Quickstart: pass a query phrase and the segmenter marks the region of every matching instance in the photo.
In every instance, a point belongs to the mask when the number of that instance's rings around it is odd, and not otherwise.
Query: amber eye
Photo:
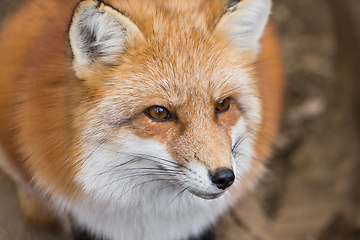
[[[228,98],[226,98],[222,100],[217,103],[216,109],[216,113],[220,113],[224,112],[228,110],[230,106],[230,99]]]
[[[149,107],[144,113],[151,119],[157,121],[167,121],[174,120],[173,114],[170,113],[169,110],[163,107],[159,106],[151,106],[153,107]]]

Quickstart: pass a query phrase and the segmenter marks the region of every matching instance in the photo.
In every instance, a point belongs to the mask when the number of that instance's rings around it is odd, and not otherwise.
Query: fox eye
[[[149,118],[155,121],[169,121],[174,120],[174,118],[173,114],[170,113],[169,110],[163,107],[159,106],[151,106],[144,112]]]
[[[217,103],[216,109],[216,113],[220,113],[225,112],[229,109],[230,105],[230,98],[226,98],[222,100]]]

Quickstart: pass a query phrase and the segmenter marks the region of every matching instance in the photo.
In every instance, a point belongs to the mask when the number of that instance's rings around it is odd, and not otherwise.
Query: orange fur
[[[17,174],[22,176],[20,184],[33,189],[33,193],[44,199],[46,195],[63,196],[72,200],[82,199],[82,187],[72,180],[81,167],[79,152],[83,151],[78,139],[84,137],[81,132],[84,125],[91,124],[83,121],[91,117],[91,110],[98,100],[112,93],[110,88],[101,83],[108,81],[110,85],[112,80],[105,77],[115,73],[122,76],[120,84],[129,86],[129,94],[133,91],[145,91],[147,96],[127,103],[121,111],[126,111],[134,117],[132,121],[123,123],[125,131],[134,132],[141,138],[153,138],[167,146],[170,153],[180,163],[191,147],[186,148],[182,146],[209,144],[206,150],[199,150],[200,160],[212,171],[220,167],[231,167],[228,163],[215,156],[226,156],[231,148],[230,131],[242,114],[232,101],[230,110],[214,120],[206,120],[214,109],[216,102],[204,91],[193,89],[207,89],[209,79],[225,79],[241,61],[243,68],[252,63],[250,57],[236,55],[227,44],[219,40],[219,36],[212,36],[213,30],[226,8],[224,1],[162,0],[143,1],[139,0],[105,1],[130,18],[139,28],[147,41],[139,43],[138,48],[130,48],[121,58],[121,65],[110,70],[103,66],[97,66],[95,74],[90,76],[88,82],[77,79],[72,69],[72,58],[67,34],[73,11],[79,0],[30,0],[19,9],[5,24],[0,34],[0,141],[10,158],[5,160],[11,166],[10,175]],[[257,178],[263,168],[263,162],[270,154],[271,142],[275,136],[280,118],[283,83],[282,63],[279,57],[279,45],[274,30],[274,26],[269,24],[262,41],[262,53],[250,72],[257,81],[256,88],[260,97],[263,109],[261,122],[255,145],[257,156],[253,164],[254,168],[245,179],[250,182]],[[194,111],[199,119],[205,119],[202,125],[187,121],[176,125],[171,121],[158,126],[141,113],[149,106],[161,104],[187,119],[194,119]],[[176,73],[177,82],[167,82],[156,84],[159,79],[172,79]],[[231,88],[212,93],[221,101],[221,92],[232,92]],[[106,121],[113,123],[116,116],[110,114],[103,117]],[[212,136],[200,135],[200,131],[210,131]],[[107,135],[116,136],[116,130],[112,129]],[[220,63],[221,69],[212,69]],[[167,93],[172,97],[169,101],[162,100],[168,98]],[[176,91],[180,86],[183,91]],[[218,138],[213,139],[214,133]],[[203,64],[207,67],[198,67]],[[186,134],[182,134],[186,128]]]

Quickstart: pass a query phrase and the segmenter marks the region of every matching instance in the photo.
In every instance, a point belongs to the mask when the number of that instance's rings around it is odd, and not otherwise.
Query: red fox
[[[1,150],[6,157],[0,160],[2,170],[16,182],[21,213],[27,220],[44,227],[57,223],[73,226],[75,239],[80,229],[90,237],[117,240],[176,240],[200,237],[255,184],[263,172],[279,123],[284,78],[278,42],[271,24],[267,24],[271,6],[271,0],[65,0],[29,0],[4,23],[0,36],[0,132]]]

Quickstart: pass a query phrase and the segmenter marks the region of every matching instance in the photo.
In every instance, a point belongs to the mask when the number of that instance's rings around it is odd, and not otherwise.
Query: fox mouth
[[[215,194],[211,194],[200,192],[193,191],[189,190],[189,192],[190,192],[196,196],[207,200],[214,199],[215,199],[223,195],[224,192],[217,193]]]

